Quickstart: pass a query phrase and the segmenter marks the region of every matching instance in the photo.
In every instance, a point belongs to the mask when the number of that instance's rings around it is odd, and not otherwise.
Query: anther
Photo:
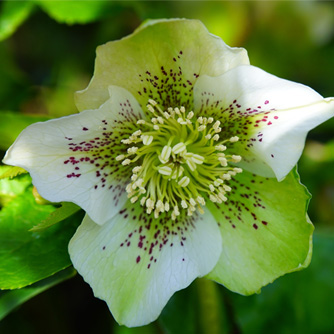
[[[178,154],[186,150],[186,145],[182,142],[181,142],[177,144],[172,148],[172,152],[175,154]]]
[[[190,182],[190,181],[189,177],[185,176],[178,182],[179,186],[184,187],[186,187]]]

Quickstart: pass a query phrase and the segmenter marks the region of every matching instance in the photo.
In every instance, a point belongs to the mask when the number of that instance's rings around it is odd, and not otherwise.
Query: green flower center
[[[141,205],[146,207],[147,214],[154,212],[154,217],[158,218],[159,214],[172,210],[171,216],[174,221],[180,214],[180,210],[186,210],[187,214],[191,215],[197,210],[202,214],[206,200],[219,203],[227,200],[227,193],[232,190],[226,183],[238,173],[242,172],[241,168],[229,166],[229,162],[236,163],[242,159],[239,155],[226,155],[227,148],[224,144],[237,142],[239,138],[235,137],[221,140],[220,121],[216,121],[211,117],[199,117],[194,120],[193,110],[187,113],[184,107],[176,108],[170,108],[166,111],[162,110],[154,100],[149,100],[148,109],[153,116],[150,121],[140,120],[136,123],[143,128],[137,130],[127,139],[123,139],[122,142],[131,146],[127,150],[127,154],[123,154],[116,157],[116,161],[121,161],[122,165],[137,164],[132,170],[131,182],[125,187],[129,198],[132,203],[139,201]]]

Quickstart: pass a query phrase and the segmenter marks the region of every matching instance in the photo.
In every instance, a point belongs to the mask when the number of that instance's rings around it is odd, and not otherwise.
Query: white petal
[[[154,219],[142,213],[142,208],[137,206],[135,211],[132,206],[119,212],[117,216],[102,226],[98,226],[86,216],[83,222],[69,244],[69,251],[74,266],[78,271],[91,286],[96,297],[100,298],[106,301],[113,315],[118,322],[130,327],[144,325],[156,319],[173,293],[188,286],[195,278],[209,273],[216,264],[222,249],[220,233],[216,222],[208,211],[194,220],[193,216],[186,221],[172,222],[165,219]]]
[[[241,139],[233,145],[233,154],[239,154],[244,159],[237,165],[259,175],[270,177],[275,176],[280,180],[288,173],[298,160],[302,152],[307,132],[321,123],[334,116],[334,104],[333,99],[325,99],[309,87],[273,76],[260,69],[253,66],[241,65],[229,71],[218,77],[201,76],[195,86],[195,111],[200,115],[205,114],[221,120],[222,133],[228,138],[236,135]]]
[[[137,120],[141,115],[141,108],[131,94],[121,87],[111,87],[112,97],[97,110],[88,110],[75,115],[40,123],[33,124],[24,130],[7,152],[3,161],[7,164],[22,167],[30,172],[34,184],[42,196],[50,201],[56,202],[65,201],[74,202],[83,208],[96,223],[102,224],[113,216],[126,200],[124,189],[128,180],[122,173],[126,172],[126,168],[114,158],[118,155],[126,153],[127,145],[121,145],[122,136],[130,136],[129,130],[122,127],[128,121],[133,121],[135,125]],[[128,166],[129,172],[128,178],[131,174],[131,166]]]

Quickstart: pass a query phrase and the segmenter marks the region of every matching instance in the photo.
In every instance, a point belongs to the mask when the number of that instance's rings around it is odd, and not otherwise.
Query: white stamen
[[[154,138],[153,137],[153,136],[146,135],[142,135],[141,138],[143,142],[144,146],[145,144],[146,146],[151,144]]]
[[[148,100],[148,101],[151,105],[156,106],[157,104],[157,102],[155,100],[151,99]]]
[[[208,134],[204,137],[208,140],[210,140],[212,137],[212,135],[210,134]]]
[[[228,148],[224,145],[218,145],[214,147],[216,148],[215,149],[219,151],[224,151]]]
[[[190,182],[190,181],[189,177],[185,176],[178,182],[179,186],[184,187],[186,187]]]
[[[126,159],[122,162],[122,165],[126,166],[124,165],[128,165],[132,162],[131,161],[130,159]]]
[[[196,169],[196,165],[192,160],[188,159],[187,158],[186,162],[189,167],[191,171],[195,171]]]
[[[190,111],[187,116],[187,120],[188,118],[189,120],[194,116],[194,112],[192,111]]]
[[[237,136],[233,136],[235,137],[231,137],[230,140],[231,143],[237,142],[239,139],[239,137]]]
[[[127,149],[127,151],[129,154],[133,154],[136,153],[137,149],[138,151],[138,147],[134,147],[136,146],[132,147],[131,147]]]
[[[198,131],[200,131],[200,132],[205,130],[206,126],[207,125],[202,125],[198,127]]]
[[[162,150],[160,157],[159,155],[159,160],[163,163],[167,163],[170,157],[172,150],[173,149],[169,146],[164,146]]]
[[[159,166],[158,171],[160,174],[170,176],[172,172],[172,168],[171,168],[167,166],[163,166],[161,167],[160,168]]]
[[[172,148],[172,152],[175,154],[178,154],[186,150],[186,145],[182,142],[181,142],[177,144]]]
[[[240,157],[242,156],[236,155],[232,155],[232,162],[236,163],[240,162],[242,158]]]
[[[197,154],[193,154],[191,158],[193,162],[195,162],[197,164],[202,164],[204,161],[205,160],[203,156]]]
[[[223,186],[224,190],[228,192],[231,191],[231,187],[227,185],[223,184]]]

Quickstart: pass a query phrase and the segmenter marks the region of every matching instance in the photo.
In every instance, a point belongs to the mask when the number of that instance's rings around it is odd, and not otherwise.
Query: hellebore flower
[[[325,99],[308,87],[278,78],[250,65],[245,49],[227,47],[222,40],[210,34],[199,21],[185,20],[148,21],[129,37],[98,47],[94,76],[87,89],[76,95],[79,114],[32,125],[23,131],[5,156],[4,163],[23,167],[29,171],[40,194],[52,202],[71,201],[82,207],[87,214],[70,242],[69,251],[74,266],[91,286],[96,296],[105,300],[117,321],[128,326],[143,325],[155,320],[173,293],[189,285],[196,277],[206,276],[239,293],[251,294],[281,275],[307,266],[311,256],[311,238],[313,227],[306,214],[309,197],[294,168],[301,154],[307,132],[334,115],[334,98]]]

